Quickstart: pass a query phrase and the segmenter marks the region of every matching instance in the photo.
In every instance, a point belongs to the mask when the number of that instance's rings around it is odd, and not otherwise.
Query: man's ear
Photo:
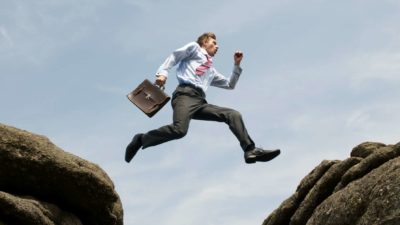
[[[204,39],[201,44],[200,47],[204,47],[205,45],[208,41],[209,37],[208,37]]]

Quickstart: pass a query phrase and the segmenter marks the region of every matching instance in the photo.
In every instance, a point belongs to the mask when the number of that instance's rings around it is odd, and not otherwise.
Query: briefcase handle
[[[161,85],[158,85],[154,82],[153,84],[163,91],[165,90],[165,85],[159,86]]]
[[[135,96],[141,92],[142,90],[143,92],[144,87],[139,88],[141,89],[136,90],[133,94],[133,96]],[[160,86],[155,83],[152,84],[157,87],[163,91],[165,90],[165,86],[163,85],[164,86]]]

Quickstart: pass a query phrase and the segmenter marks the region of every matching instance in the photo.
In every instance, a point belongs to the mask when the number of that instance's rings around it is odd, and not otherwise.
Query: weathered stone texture
[[[295,194],[285,201],[264,221],[263,225],[400,225],[400,143],[395,145],[385,145],[381,143],[366,142],[359,145],[352,150],[351,157],[343,161],[324,161],[303,179],[302,183],[307,182],[313,185],[304,186],[300,184]],[[316,177],[311,175],[317,171],[320,171]],[[313,182],[308,182],[310,177],[314,177]],[[329,167],[327,162],[330,162]]]
[[[0,201],[2,206],[9,205],[9,209],[0,211],[0,222],[15,224],[13,213],[17,213],[20,218],[26,218],[25,224],[29,224],[32,219],[44,222],[39,224],[114,225],[121,225],[123,214],[122,205],[111,180],[105,172],[98,166],[62,150],[49,141],[48,138],[12,127],[0,124]],[[77,218],[69,220],[77,222],[60,222],[58,218]],[[32,196],[32,198],[26,198],[21,196]],[[43,213],[31,213],[39,211]],[[34,216],[38,215],[43,214],[43,216]]]

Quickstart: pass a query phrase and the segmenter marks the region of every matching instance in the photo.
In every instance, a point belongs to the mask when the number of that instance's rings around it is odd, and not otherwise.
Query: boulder
[[[81,221],[77,217],[70,213],[62,210],[57,206],[53,204],[34,199],[33,197],[25,196],[26,197],[12,195],[4,192],[0,192],[0,215],[8,221],[12,221],[13,224],[36,225],[38,224],[43,225],[51,225],[55,224],[60,225],[82,225]]]
[[[290,198],[286,200],[274,211],[264,221],[263,225],[384,225],[400,225],[400,143],[395,145],[385,145],[381,143],[365,142],[355,147],[352,151],[349,158],[342,161],[329,161],[325,160],[303,179],[296,191]]]
[[[92,225],[123,225],[123,211],[120,199],[109,176],[97,165],[64,151],[52,143],[48,138],[9,126],[0,123],[0,224],[52,224],[57,225],[61,224]]]

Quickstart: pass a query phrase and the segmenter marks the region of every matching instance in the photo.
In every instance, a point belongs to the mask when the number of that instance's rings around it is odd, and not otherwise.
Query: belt
[[[179,84],[179,87],[189,87],[193,89],[199,93],[202,97],[205,97],[205,94],[202,88],[197,87],[193,84],[187,83],[182,83],[184,84]]]

